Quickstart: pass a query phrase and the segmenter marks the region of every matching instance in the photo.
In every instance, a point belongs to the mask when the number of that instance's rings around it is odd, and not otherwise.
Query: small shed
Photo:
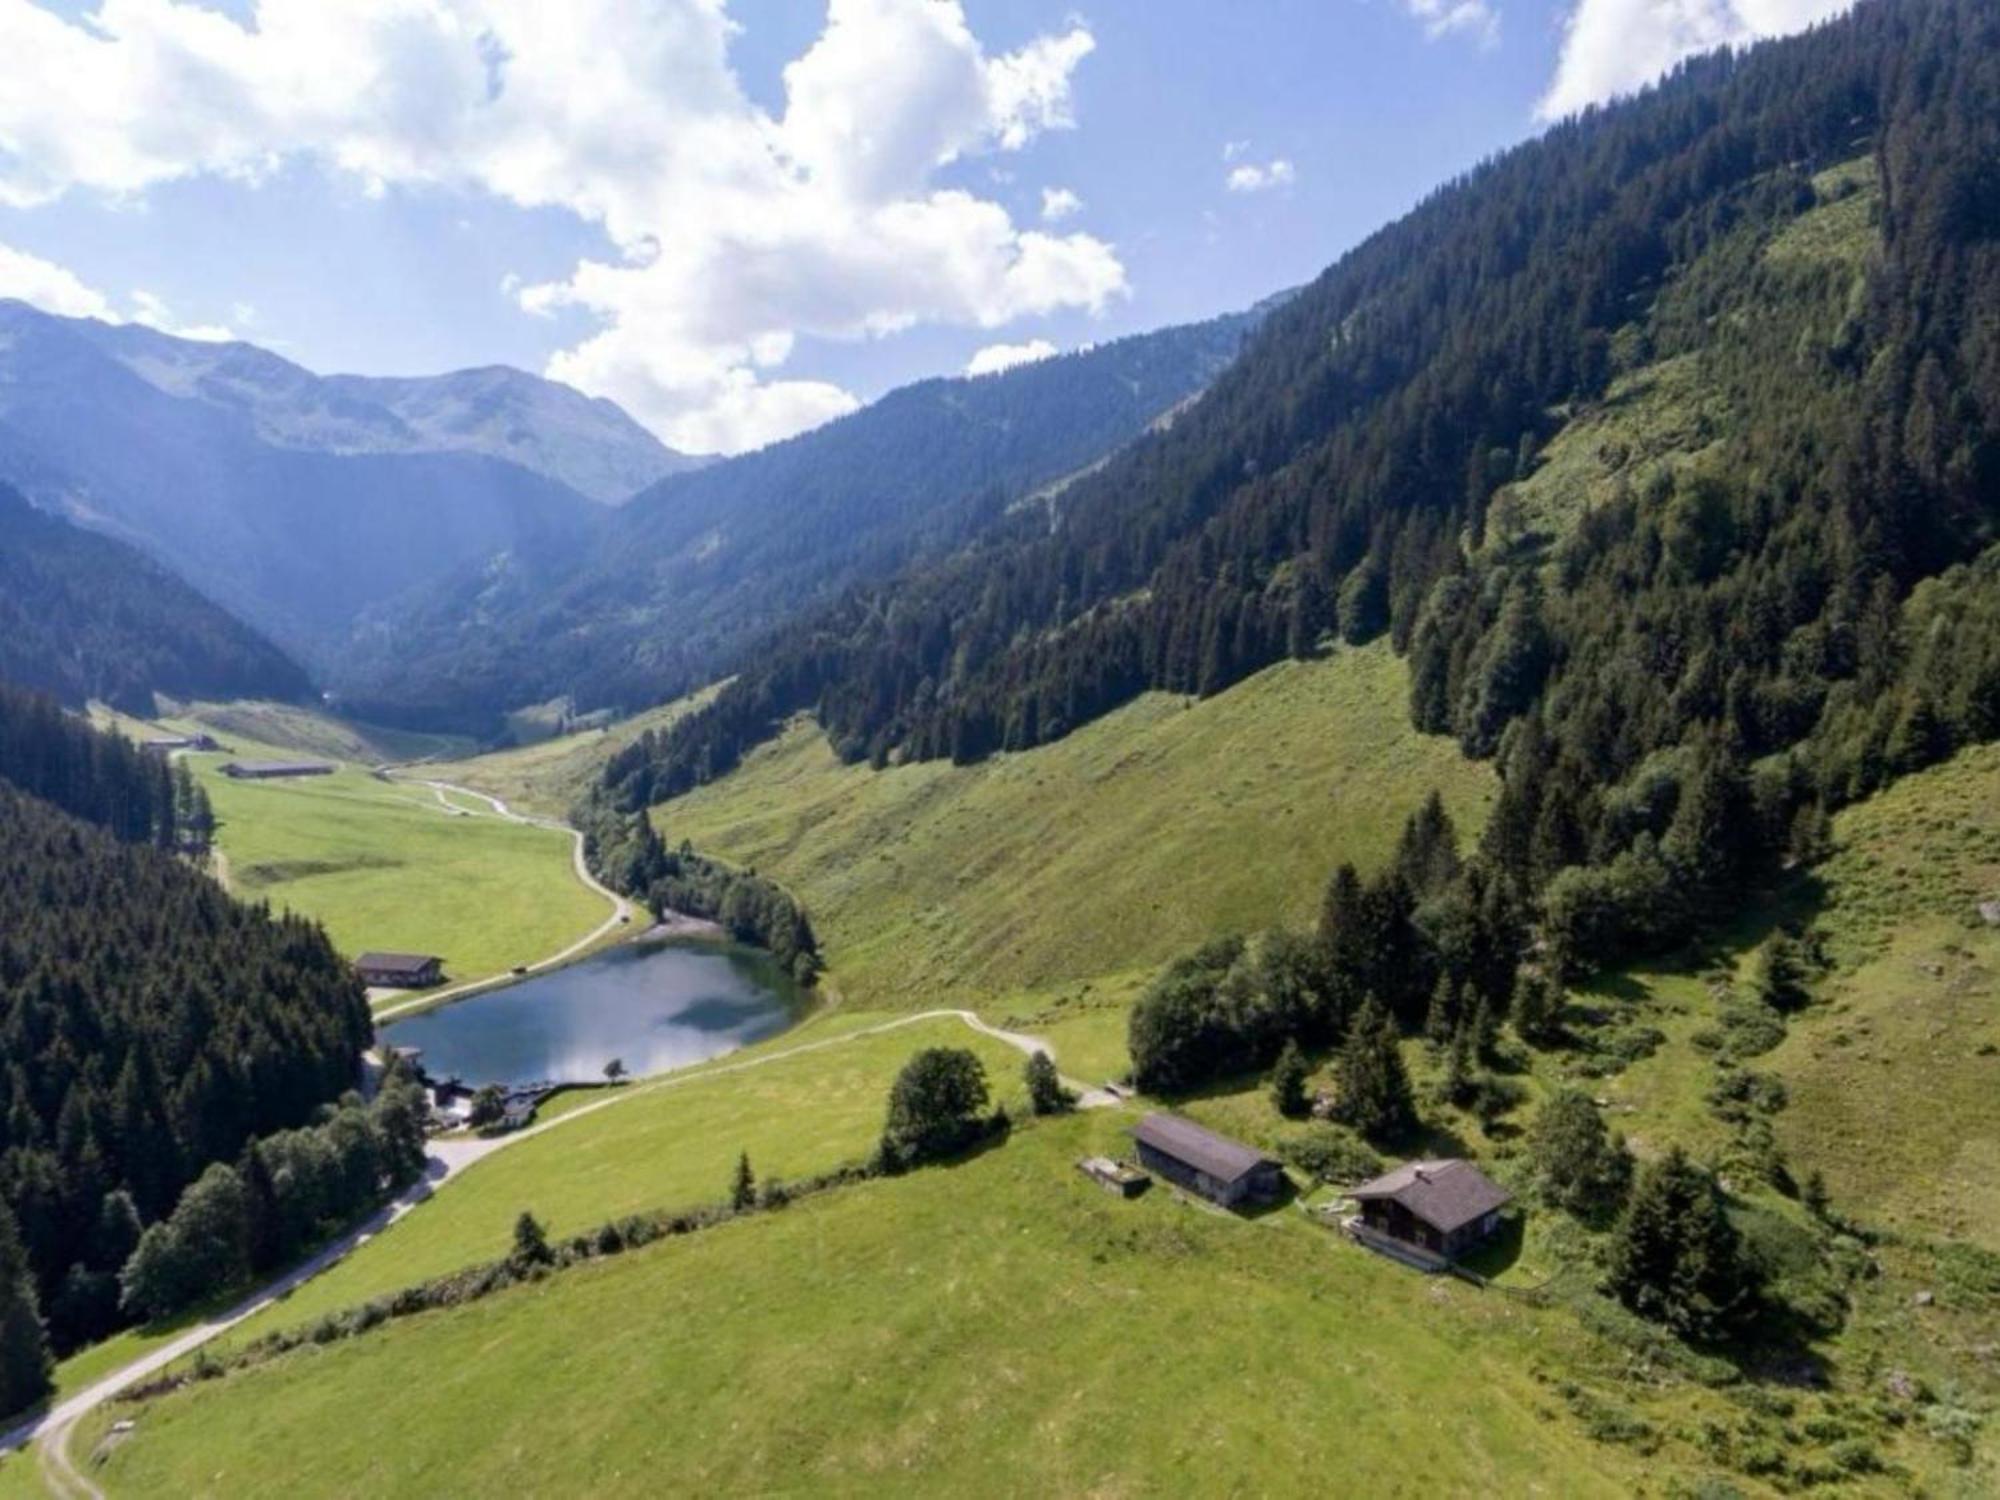
[[[1138,1196],[1150,1183],[1151,1179],[1145,1172],[1106,1157],[1093,1156],[1080,1159],[1077,1164],[1079,1170],[1095,1183],[1128,1199]]]
[[[374,988],[421,989],[436,985],[443,980],[442,958],[434,955],[381,952],[369,952],[361,954],[354,965],[365,985]]]
[[[315,761],[232,761],[221,767],[222,773],[236,780],[261,780],[319,776],[333,774],[337,767],[331,763]]]
[[[1283,1186],[1282,1168],[1275,1160],[1247,1145],[1216,1134],[1183,1117],[1158,1112],[1145,1117],[1133,1132],[1140,1164],[1173,1183],[1227,1208],[1248,1202],[1267,1202],[1279,1197]]]
[[[1502,1211],[1512,1197],[1469,1162],[1457,1159],[1411,1162],[1352,1190],[1348,1195],[1359,1204],[1364,1229],[1447,1259],[1466,1252],[1492,1235],[1499,1227]]]

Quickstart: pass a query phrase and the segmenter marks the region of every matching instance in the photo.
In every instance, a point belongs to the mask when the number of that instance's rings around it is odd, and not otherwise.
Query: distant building
[[[367,952],[358,957],[355,966],[363,981],[369,987],[416,989],[438,985],[443,979],[442,960],[439,956],[380,952]]]
[[[220,748],[212,736],[203,733],[190,736],[167,736],[153,737],[142,741],[141,748],[148,752],[163,755],[184,751],[213,751]]]
[[[1279,1196],[1283,1186],[1282,1169],[1275,1160],[1242,1143],[1223,1137],[1179,1116],[1157,1112],[1146,1117],[1133,1131],[1140,1164],[1167,1180],[1228,1208],[1247,1202],[1268,1202]]]
[[[338,768],[332,763],[308,761],[245,761],[227,763],[221,769],[224,774],[234,779],[273,779],[330,775]]]
[[[1492,1235],[1500,1225],[1502,1211],[1512,1197],[1467,1160],[1445,1159],[1409,1163],[1352,1190],[1348,1195],[1360,1205],[1362,1230],[1447,1260],[1466,1252]]]

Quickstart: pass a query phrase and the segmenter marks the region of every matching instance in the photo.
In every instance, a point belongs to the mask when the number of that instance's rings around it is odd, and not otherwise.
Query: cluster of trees
[[[138,816],[118,794],[97,805],[72,794],[86,779],[62,794],[91,806],[144,843],[129,843],[0,781],[0,1201],[19,1239],[38,1306],[59,1353],[105,1331],[118,1306],[102,1278],[116,1275],[140,1228],[160,1221],[211,1163],[236,1161],[249,1141],[300,1126],[350,1086],[373,1029],[360,984],[315,924],[240,904],[176,856],[152,846],[157,808]],[[125,764],[113,749],[85,743],[77,750],[81,766]]]
[[[1435,794],[1407,821],[1394,861],[1371,881],[1344,864],[1329,881],[1317,931],[1309,936],[1277,931],[1250,941],[1221,938],[1171,963],[1143,994],[1131,1014],[1127,1038],[1137,1085],[1150,1092],[1171,1094],[1280,1062],[1272,1083],[1282,1113],[1304,1113],[1303,1051],[1338,1045],[1338,1109],[1359,1128],[1380,1140],[1396,1140],[1416,1123],[1416,1103],[1396,1045],[1399,1035],[1424,1033],[1463,1061],[1459,1093],[1487,1086],[1477,1064],[1492,1052],[1499,1025],[1514,1012],[1516,991],[1527,997],[1515,1024],[1544,1036],[1554,1021],[1539,977],[1522,966],[1529,936],[1526,909],[1484,858],[1462,860],[1452,820]]]
[[[594,799],[572,815],[585,835],[586,859],[606,885],[648,903],[657,919],[672,911],[716,921],[737,941],[763,947],[802,985],[811,985],[822,968],[817,939],[804,908],[783,887],[751,870],[739,870],[697,854],[687,842],[670,850],[643,812],[623,814]]]
[[[1489,163],[1369,240],[1270,316],[1199,404],[1066,492],[1056,524],[997,530],[945,562],[854,593],[776,635],[707,709],[632,747],[605,771],[613,803],[634,809],[723,773],[793,713],[814,711],[846,758],[977,757],[1052,740],[1148,688],[1207,695],[1284,656],[1384,635],[1409,656],[1413,720],[1501,763],[1507,784],[1486,869],[1513,901],[1546,893],[1563,968],[1682,935],[1772,861],[1801,851],[1834,804],[1996,730],[2000,616],[1992,602],[2000,555],[1981,556],[2000,522],[2000,350],[1981,312],[2000,298],[1994,161],[2000,160],[2000,19],[1981,0],[1883,0],[1803,37],[1689,62],[1644,97],[1587,115]],[[1620,373],[1685,356],[1725,418],[1706,454],[1596,505],[1559,539],[1520,526],[1513,490],[1566,416],[1600,399]],[[1815,258],[1764,254],[1818,200],[1815,173],[1865,155],[1879,186],[1879,252]]]
[[[143,751],[121,736],[101,733],[63,710],[53,697],[0,681],[0,781],[131,843],[151,844],[162,849],[205,849],[213,829],[213,815],[205,792],[184,767]]]
[[[0,678],[45,691],[74,707],[95,699],[134,714],[151,715],[155,691],[181,698],[300,698],[311,689],[307,674],[275,646],[130,546],[38,511],[10,487],[0,483]]]
[[[424,1103],[419,1085],[399,1071],[391,1073],[370,1103],[353,1094],[324,1109],[318,1122],[251,1142],[235,1163],[213,1162],[183,1193],[170,1214],[141,1230],[130,1197],[119,1193],[106,1200],[106,1219],[116,1223],[115,1237],[92,1245],[92,1258],[100,1267],[113,1261],[118,1246],[129,1247],[113,1280],[101,1268],[72,1272],[71,1285],[81,1287],[98,1320],[87,1336],[100,1336],[118,1325],[118,1313],[150,1319],[164,1318],[289,1263],[417,1179],[425,1168]]]
[[[433,727],[486,728],[504,709],[567,695],[582,709],[630,707],[669,698],[742,667],[759,636],[805,609],[824,605],[849,586],[943,557],[993,527],[1024,535],[1049,523],[1043,503],[1010,508],[1101,458],[1213,379],[1261,314],[1255,311],[1130,337],[984,378],[929,380],[895,391],[866,409],[783,443],[667,479],[629,501],[591,538],[468,570],[457,586],[431,590],[384,635],[382,651],[342,684],[374,714]]]

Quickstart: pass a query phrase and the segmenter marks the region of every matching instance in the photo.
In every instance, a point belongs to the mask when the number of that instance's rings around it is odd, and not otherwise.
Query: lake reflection
[[[424,1068],[434,1078],[458,1077],[469,1084],[596,1081],[614,1057],[636,1076],[700,1061],[778,1033],[794,1020],[794,1000],[766,963],[748,954],[713,947],[638,943],[622,945],[568,967],[385,1026],[386,1043],[422,1049]]]

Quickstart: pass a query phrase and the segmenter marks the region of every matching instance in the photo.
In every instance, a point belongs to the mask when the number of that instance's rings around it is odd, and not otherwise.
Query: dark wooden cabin
[[[1218,1135],[1182,1117],[1157,1112],[1146,1117],[1133,1131],[1140,1165],[1171,1182],[1225,1207],[1271,1201],[1280,1195],[1283,1185],[1282,1170],[1275,1160],[1242,1143]]]
[[[355,966],[365,985],[372,987],[406,989],[426,988],[440,983],[443,979],[442,958],[433,955],[369,952],[358,957]]]
[[[1471,1249],[1496,1232],[1510,1195],[1466,1160],[1444,1159],[1409,1163],[1352,1190],[1349,1195],[1360,1205],[1362,1225],[1378,1234],[1448,1260]]]

